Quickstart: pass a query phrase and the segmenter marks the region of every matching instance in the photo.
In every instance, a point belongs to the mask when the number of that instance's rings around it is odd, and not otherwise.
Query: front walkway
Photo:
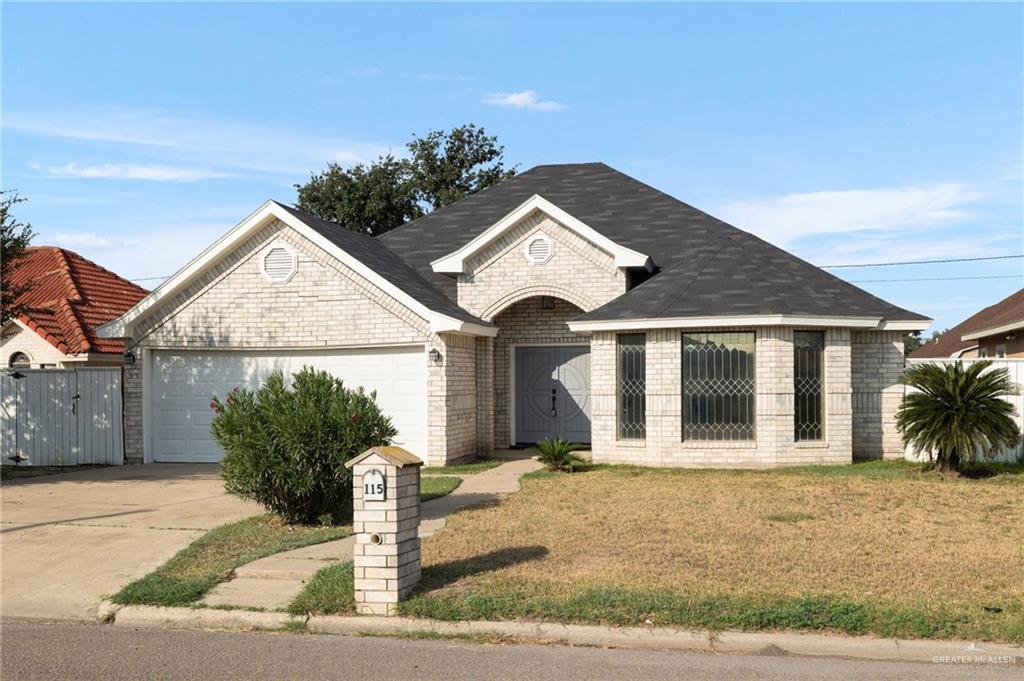
[[[352,561],[354,536],[343,539],[310,546],[265,557],[236,569],[232,579],[219,585],[206,595],[202,603],[209,606],[252,608],[271,610],[284,609],[317,571],[333,563]],[[508,463],[480,473],[459,475],[463,481],[455,491],[449,495],[421,504],[420,538],[424,539],[443,529],[449,515],[465,508],[496,500],[519,489],[519,480],[522,475],[542,467],[524,452],[498,452],[495,458],[508,458]]]

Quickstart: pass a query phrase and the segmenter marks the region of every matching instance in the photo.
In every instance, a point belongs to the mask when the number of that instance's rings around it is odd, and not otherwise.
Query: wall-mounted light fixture
[[[125,366],[133,366],[135,363],[136,357],[134,353],[130,351],[126,351],[123,356],[123,362]]]
[[[441,353],[435,347],[429,350],[428,356],[432,362],[439,363],[442,357]]]
[[[1015,333],[1011,331],[1011,332],[1006,335],[1005,339],[1008,341],[1012,341],[1016,339],[1016,337]]]
[[[554,298],[547,296],[542,297],[542,309],[549,310],[555,309],[555,303]]]

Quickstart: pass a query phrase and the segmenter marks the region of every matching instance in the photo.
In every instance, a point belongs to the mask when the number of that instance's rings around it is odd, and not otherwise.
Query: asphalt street
[[[241,633],[147,629],[136,630],[97,624],[6,620],[0,623],[0,676],[5,681],[51,680],[55,679],[116,681],[209,679],[218,681],[274,679],[312,681],[323,679],[402,681],[441,679],[445,681],[474,681],[500,679],[579,681],[616,680],[762,680],[775,679],[819,681],[829,679],[846,681],[869,680],[1022,679],[1022,668],[989,665],[900,663],[768,655],[752,656],[605,649],[543,645],[482,644],[462,641],[426,640],[277,633]]]

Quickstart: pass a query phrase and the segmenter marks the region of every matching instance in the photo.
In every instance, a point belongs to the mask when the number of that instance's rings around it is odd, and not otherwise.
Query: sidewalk
[[[236,569],[232,579],[218,585],[203,598],[201,603],[206,606],[283,610],[317,571],[333,563],[351,561],[354,542],[354,536],[340,540],[309,546],[259,559]],[[511,460],[497,467],[480,473],[459,475],[463,481],[453,493],[421,504],[420,538],[427,538],[445,527],[448,516],[464,508],[494,501],[519,489],[519,479],[523,474],[541,468],[539,464],[518,451],[504,455]]]

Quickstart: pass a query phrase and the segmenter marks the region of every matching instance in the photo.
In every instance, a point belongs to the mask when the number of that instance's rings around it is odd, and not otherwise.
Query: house
[[[930,319],[894,306],[724,222],[600,163],[539,166],[374,239],[269,200],[116,321],[103,327],[105,336],[126,337],[138,361],[125,369],[127,451],[130,460],[215,461],[221,456],[210,435],[210,397],[238,385],[255,386],[276,368],[291,372],[305,365],[325,368],[352,384],[372,388],[399,431],[396,442],[433,464],[448,464],[497,449],[559,436],[591,445],[595,460],[666,466],[766,466],[903,456],[892,416],[900,403],[904,334],[928,326]]]
[[[0,356],[5,367],[34,368],[63,368],[87,366],[117,366],[122,364],[125,340],[97,336],[96,328],[122,314],[145,297],[147,291],[71,251],[56,246],[28,247],[5,284],[18,288],[27,287],[15,302],[25,306],[23,312],[7,322],[0,331]]]
[[[909,355],[913,359],[933,358],[1024,357],[1024,288],[995,304],[985,308],[947,331],[934,340],[923,345]]]

